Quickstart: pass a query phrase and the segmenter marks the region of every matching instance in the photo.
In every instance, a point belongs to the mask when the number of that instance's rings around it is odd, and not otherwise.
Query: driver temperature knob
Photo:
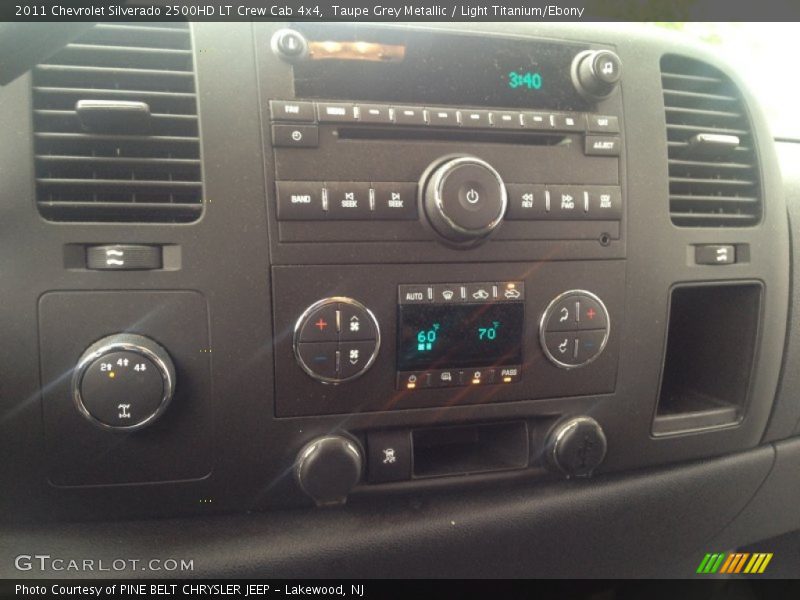
[[[471,246],[481,242],[499,226],[507,209],[507,194],[504,182],[498,172],[487,162],[472,156],[450,156],[432,164],[422,176],[420,189],[423,196],[422,200],[428,220],[435,231],[446,240],[457,245]]]
[[[144,336],[132,334],[115,334],[102,339],[90,346],[79,359],[72,378],[72,396],[76,407],[81,414],[94,424],[104,429],[118,431],[134,431],[150,425],[163,414],[173,397],[175,385],[175,368],[167,351],[156,342]]]

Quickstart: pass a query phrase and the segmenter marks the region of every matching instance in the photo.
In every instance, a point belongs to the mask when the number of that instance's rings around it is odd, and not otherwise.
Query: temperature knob
[[[72,393],[74,402],[79,412],[94,424],[104,429],[122,431],[134,431],[149,425],[162,415],[173,397],[175,384],[175,368],[167,351],[154,341],[144,336],[132,334],[116,334],[99,340],[85,351],[79,360],[72,377]]]

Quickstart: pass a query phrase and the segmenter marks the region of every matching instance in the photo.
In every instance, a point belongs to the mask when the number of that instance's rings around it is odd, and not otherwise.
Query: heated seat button
[[[578,357],[578,339],[575,333],[571,332],[551,332],[545,334],[545,344],[548,352],[552,360],[558,364],[566,366],[575,366],[579,364]]]
[[[412,449],[410,432],[406,430],[398,431],[382,431],[370,432],[367,437],[368,457],[367,464],[369,481],[375,483],[407,480],[411,478],[412,466]]]
[[[314,377],[320,379],[328,379],[333,380],[337,379],[337,342],[307,342],[297,344],[296,348],[301,366]]]
[[[318,308],[307,315],[300,325],[299,342],[338,341],[338,331],[337,327],[339,319],[338,308],[339,304],[328,304]]]
[[[370,201],[370,184],[361,182],[330,182],[326,184],[329,214],[331,219],[344,220],[363,220],[371,218]]]
[[[373,218],[381,220],[414,220],[418,219],[417,200],[417,184],[408,182],[377,182],[373,184],[374,194],[374,207]]]
[[[323,208],[322,199],[323,184],[319,182],[298,182],[280,181],[276,183],[277,195],[278,220],[320,220],[326,218],[326,213]]]

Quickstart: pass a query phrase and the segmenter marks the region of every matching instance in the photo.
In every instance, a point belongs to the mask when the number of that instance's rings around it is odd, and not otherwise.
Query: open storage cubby
[[[653,426],[653,435],[666,435],[730,425],[740,422],[746,409],[761,313],[762,284],[756,282],[738,283],[679,285],[672,289],[666,351],[659,400]]]

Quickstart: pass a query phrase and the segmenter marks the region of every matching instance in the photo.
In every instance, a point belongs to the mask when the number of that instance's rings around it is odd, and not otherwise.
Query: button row
[[[542,219],[565,220],[619,220],[622,215],[622,198],[620,186],[583,186],[527,184],[507,184],[508,206],[505,218],[511,220],[538,220]]]
[[[418,219],[417,206],[417,184],[405,182],[310,182],[279,181],[276,185],[277,193],[278,220],[414,220]]]
[[[415,284],[409,285],[404,284],[398,287],[398,298],[400,304],[466,304],[498,302],[522,302],[525,298],[524,282],[507,282],[471,283],[419,285]]]
[[[417,126],[452,127],[462,127],[482,129],[522,129],[544,131],[568,131],[598,133],[619,133],[619,120],[616,116],[575,113],[561,113],[440,107],[394,106],[379,104],[330,103],[322,102],[270,100],[271,120],[313,123],[317,120],[321,123],[358,123]]]
[[[397,389],[412,390],[451,387],[456,387],[515,383],[521,379],[521,366],[505,366],[503,367],[489,367],[485,368],[479,367],[468,369],[451,369],[398,372],[397,377]]]

